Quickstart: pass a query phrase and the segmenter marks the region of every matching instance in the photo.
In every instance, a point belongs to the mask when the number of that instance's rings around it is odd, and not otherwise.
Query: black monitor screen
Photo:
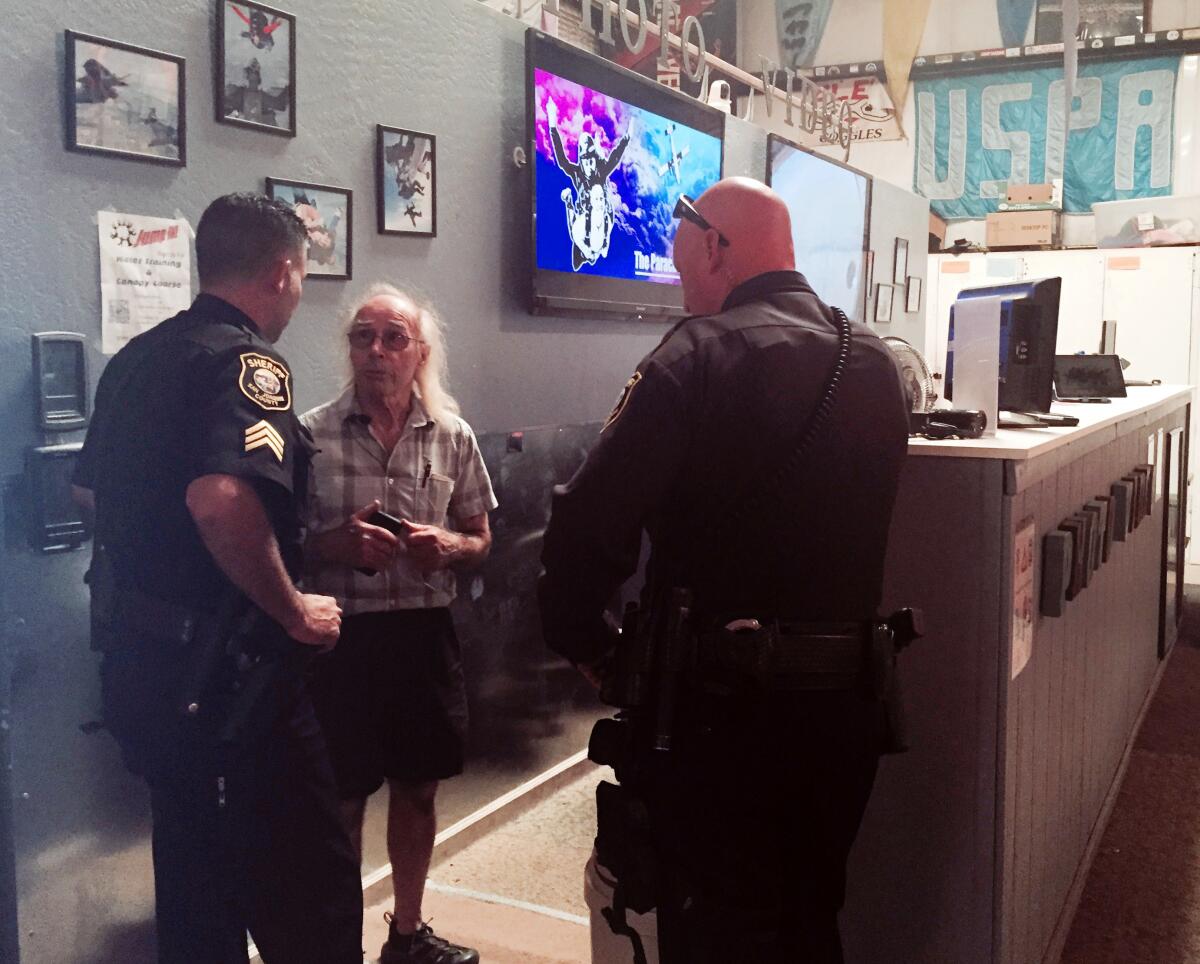
[[[1053,393],[1053,377],[1061,284],[1061,278],[1048,278],[965,290],[959,293],[958,302],[981,298],[997,298],[1001,300],[998,404],[1000,410],[1018,412],[1049,412]],[[946,398],[953,400],[953,345],[956,319],[953,306],[950,315],[950,346],[946,366]]]
[[[672,258],[675,231],[674,208],[681,194],[696,197],[721,178],[724,115],[701,103],[532,30],[527,35],[528,115],[534,206],[534,309],[596,312],[614,315],[683,315],[682,296]]]

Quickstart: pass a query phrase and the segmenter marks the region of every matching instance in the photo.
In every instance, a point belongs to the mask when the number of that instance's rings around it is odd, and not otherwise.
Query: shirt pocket
[[[448,508],[455,485],[454,479],[433,472],[420,492],[419,507],[422,522],[441,526],[445,525]]]

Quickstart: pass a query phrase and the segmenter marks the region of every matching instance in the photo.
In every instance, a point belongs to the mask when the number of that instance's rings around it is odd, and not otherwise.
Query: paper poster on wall
[[[100,210],[97,217],[100,261],[102,350],[105,355],[115,354],[132,338],[189,306],[191,302],[191,229],[187,221]]]
[[[1015,679],[1028,663],[1032,653],[1035,608],[1036,604],[1034,586],[1036,524],[1031,516],[1022,522],[1014,536],[1013,549],[1013,591],[1011,641],[1011,679]]]
[[[948,220],[981,218],[997,210],[1009,183],[1038,184],[1064,179],[1063,208],[1066,213],[1088,213],[1095,202],[1170,195],[1172,188],[1173,118],[1178,56],[1091,62],[1080,65],[1069,120],[1064,109],[1063,68],[1042,68],[942,77],[916,81],[915,191],[931,200],[931,211]]]

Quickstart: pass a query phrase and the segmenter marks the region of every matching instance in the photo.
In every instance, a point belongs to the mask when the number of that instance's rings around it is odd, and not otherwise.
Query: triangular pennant
[[[898,120],[903,117],[912,63],[918,52],[925,28],[931,0],[885,0],[883,25],[884,61],[887,85]]]

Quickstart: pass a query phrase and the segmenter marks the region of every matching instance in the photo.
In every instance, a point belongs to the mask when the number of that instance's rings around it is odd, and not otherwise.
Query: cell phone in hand
[[[365,520],[368,524],[382,528],[402,538],[405,531],[405,521],[380,510],[377,510]],[[368,576],[378,575],[378,570],[364,567],[356,567],[356,571]]]
[[[398,536],[403,535],[405,528],[405,521],[380,510],[376,510],[373,514],[366,519],[367,523],[387,530]]]

